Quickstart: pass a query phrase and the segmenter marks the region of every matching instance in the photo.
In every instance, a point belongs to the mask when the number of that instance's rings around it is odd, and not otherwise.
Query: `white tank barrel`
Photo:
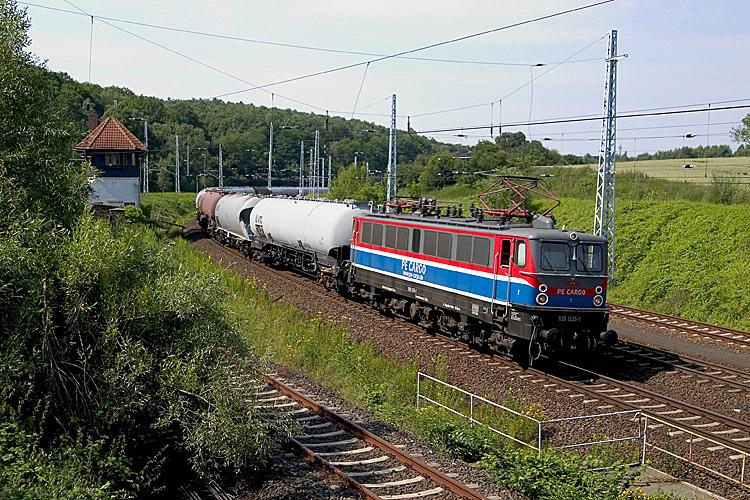
[[[222,229],[242,239],[249,239],[250,235],[246,227],[250,220],[252,210],[262,199],[254,195],[232,194],[221,197],[216,206],[215,215],[215,223],[217,228]]]
[[[314,251],[327,255],[332,248],[350,244],[354,217],[367,212],[354,204],[300,199],[265,198],[256,205],[252,212],[250,228],[255,235],[266,238],[276,243]]]

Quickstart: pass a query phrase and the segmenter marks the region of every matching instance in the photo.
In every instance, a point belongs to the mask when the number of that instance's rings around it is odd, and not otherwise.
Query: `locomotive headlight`
[[[593,302],[595,306],[600,306],[603,304],[604,300],[601,295],[597,295],[593,297]]]
[[[544,293],[539,293],[536,297],[536,302],[540,305],[545,305],[548,301],[548,296]]]
[[[602,293],[603,290],[601,286],[597,286],[595,289],[595,293],[598,295]]]
[[[546,284],[542,283],[543,284],[540,284],[538,288],[539,292],[544,293],[548,290],[548,286]]]

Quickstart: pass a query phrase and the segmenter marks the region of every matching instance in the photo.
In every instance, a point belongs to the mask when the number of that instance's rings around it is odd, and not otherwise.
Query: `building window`
[[[120,153],[108,153],[104,155],[105,157],[105,165],[108,166],[120,166],[121,164],[121,157]]]

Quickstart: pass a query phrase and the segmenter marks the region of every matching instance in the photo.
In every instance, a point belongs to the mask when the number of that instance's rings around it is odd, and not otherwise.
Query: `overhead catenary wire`
[[[385,60],[394,58],[466,40],[549,19],[593,8],[599,6],[616,1],[614,0],[601,0],[601,1],[584,5],[579,7],[564,10],[545,15],[470,34],[394,53],[367,60],[305,74],[268,83],[263,85],[242,89],[213,96],[213,98],[220,98],[247,92],[262,88],[278,85],[315,77]]]
[[[581,122],[602,120],[603,116],[595,116],[587,115],[583,116],[565,118],[547,119],[530,122],[523,122],[505,123],[501,125],[504,127],[524,127],[530,125],[537,125]],[[673,115],[702,112],[706,112],[710,108],[694,109],[637,113],[631,113],[627,112],[619,114],[614,118],[628,118]],[[477,130],[489,129],[491,125],[478,125],[476,126],[466,126],[416,131],[418,134],[428,134],[442,132]],[[750,108],[750,105],[738,105],[734,106],[711,107],[711,111],[719,111]]]
[[[533,81],[538,79],[553,71],[561,65],[567,62],[577,55],[591,47],[605,38],[608,35],[606,34],[599,37],[571,54],[560,62],[552,64],[550,68],[535,77],[531,76],[530,80],[499,98],[489,102],[487,101],[480,103],[449,108],[440,110],[414,114],[409,115],[413,118],[429,116],[463,110],[478,108],[502,102],[526,87],[533,84]],[[534,67],[548,66],[542,62],[534,65],[530,65],[530,69]],[[597,58],[594,60],[601,60],[601,58]]]
[[[196,30],[114,17],[93,14],[89,16],[97,19],[180,33],[226,40],[304,50],[349,55],[355,55],[375,57],[379,57],[387,55],[382,53],[341,49],[259,39]],[[485,65],[525,67],[534,64],[521,62],[499,61],[473,60],[411,56],[398,56],[399,59],[432,62],[473,65]],[[86,15],[80,12],[24,1],[17,2],[27,6],[76,15]],[[593,60],[601,60],[602,57],[567,61],[570,63],[589,62]]]

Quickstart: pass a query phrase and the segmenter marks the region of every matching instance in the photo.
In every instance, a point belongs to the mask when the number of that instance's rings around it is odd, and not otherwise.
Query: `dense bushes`
[[[26,17],[8,0],[0,0],[0,163],[0,206],[4,207],[0,233],[0,498],[86,497],[121,497],[149,494],[166,486],[169,471],[183,474],[188,465],[201,476],[230,475],[263,469],[277,443],[291,431],[288,421],[262,419],[252,410],[253,390],[252,383],[232,383],[236,376],[257,377],[262,366],[247,352],[222,306],[226,295],[215,276],[189,274],[176,261],[173,248],[143,226],[95,221],[85,210],[87,187],[85,166],[69,162],[68,142],[55,103],[55,91],[40,77],[44,71],[25,50],[28,43]],[[125,219],[140,219],[142,215],[129,212]]]

